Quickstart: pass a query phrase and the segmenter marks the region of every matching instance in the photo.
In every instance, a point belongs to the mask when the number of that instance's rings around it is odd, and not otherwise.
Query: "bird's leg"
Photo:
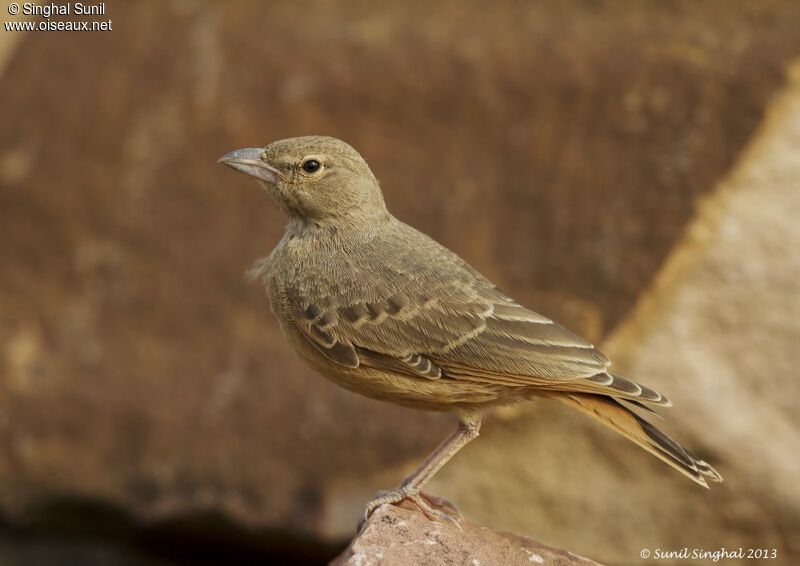
[[[453,517],[433,507],[448,507],[457,512],[456,507],[445,500],[421,491],[422,487],[464,446],[470,441],[478,436],[481,423],[480,417],[462,417],[456,430],[450,435],[427,457],[423,463],[396,488],[385,492],[381,492],[378,496],[367,504],[364,516],[362,520],[362,525],[375,509],[381,505],[398,503],[404,500],[410,500],[416,504],[429,519],[456,521]]]

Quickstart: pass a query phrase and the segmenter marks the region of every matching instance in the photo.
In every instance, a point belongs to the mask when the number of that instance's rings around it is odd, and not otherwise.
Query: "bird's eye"
[[[306,173],[311,174],[315,173],[321,169],[322,165],[318,160],[314,159],[306,159],[301,165],[301,167]]]

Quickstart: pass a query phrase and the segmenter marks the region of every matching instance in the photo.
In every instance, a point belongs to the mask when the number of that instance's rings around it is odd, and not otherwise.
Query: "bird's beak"
[[[271,184],[276,183],[281,176],[278,170],[264,162],[260,157],[263,152],[263,148],[243,148],[228,153],[218,159],[218,163],[221,163],[231,168]]]

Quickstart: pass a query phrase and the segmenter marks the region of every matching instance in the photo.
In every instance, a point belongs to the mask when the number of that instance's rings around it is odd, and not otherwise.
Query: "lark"
[[[450,412],[458,417],[459,425],[399,487],[381,493],[366,505],[365,518],[380,505],[412,500],[431,520],[454,520],[454,505],[421,490],[434,474],[467,443],[478,436],[483,416],[493,407],[539,398],[554,399],[594,418],[657,457],[704,487],[723,479],[709,464],[695,457],[638,414],[644,410],[672,405],[659,392],[612,372],[610,361],[593,345],[557,323],[519,304],[456,254],[423,233],[395,218],[387,209],[379,183],[363,158],[348,144],[332,137],[310,136],[276,141],[265,147],[235,150],[218,161],[257,180],[288,220],[284,236],[270,254],[258,262],[255,271],[263,280],[271,307],[291,345],[307,363],[336,384],[368,397],[422,410]]]

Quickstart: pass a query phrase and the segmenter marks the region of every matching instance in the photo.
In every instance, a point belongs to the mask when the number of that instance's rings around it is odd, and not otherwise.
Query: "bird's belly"
[[[292,346],[307,363],[332,382],[350,391],[375,399],[394,403],[418,409],[436,411],[456,411],[467,406],[484,405],[489,406],[509,401],[505,399],[501,400],[497,390],[487,384],[456,380],[448,378],[430,379],[382,370],[361,365],[357,368],[353,369],[334,363],[322,354],[291,324],[285,324],[283,328]]]

